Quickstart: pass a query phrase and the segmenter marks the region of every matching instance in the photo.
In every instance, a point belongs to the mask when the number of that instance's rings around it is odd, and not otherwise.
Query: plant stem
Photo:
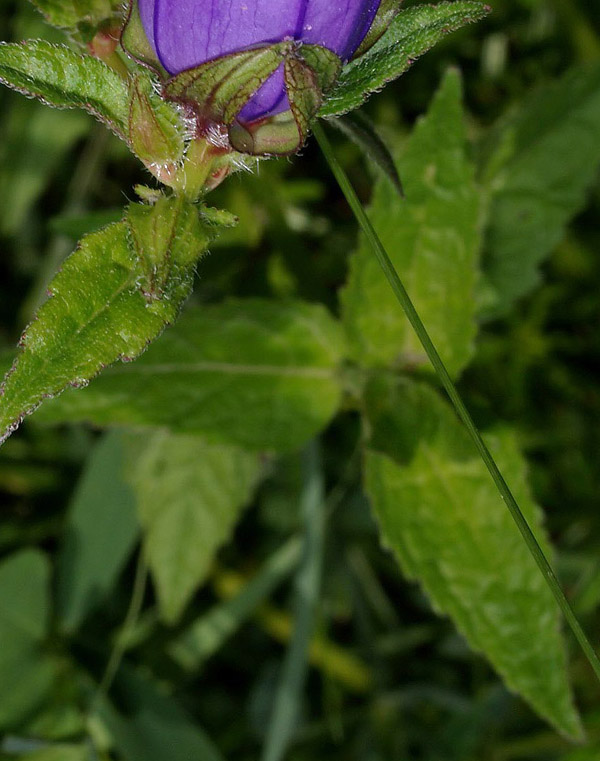
[[[316,123],[313,128],[316,139],[340,187],[395,295],[423,347],[455,409],[458,416],[465,426],[492,478],[502,498],[506,504],[527,546],[548,584],[566,620],[600,682],[600,660],[582,628],[549,562],[538,543],[518,504],[476,426],[445,366],[399,276],[341,165],[336,158],[329,140],[320,124]]]
[[[143,554],[143,550],[140,549],[133,586],[132,595],[123,626],[118,634],[107,665],[96,694],[106,696],[109,691],[116,676],[127,648],[127,639],[133,630],[138,620],[141,611],[146,585],[148,570]]]
[[[304,523],[304,558],[296,577],[294,631],[282,668],[278,687],[275,694],[273,710],[262,755],[262,761],[282,761],[292,737],[298,718],[301,694],[306,675],[309,646],[313,632],[321,582],[325,525],[325,503],[323,474],[318,441],[314,440],[306,448],[303,459],[304,485],[301,500],[301,506]]]

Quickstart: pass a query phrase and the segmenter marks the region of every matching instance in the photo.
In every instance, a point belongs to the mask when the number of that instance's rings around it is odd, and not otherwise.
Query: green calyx
[[[393,20],[399,14],[402,3],[402,0],[382,0],[374,20],[368,32],[353,57],[354,60],[367,52],[384,34]]]
[[[142,22],[137,2],[130,1],[126,20],[121,35],[121,45],[125,52],[137,62],[151,69],[163,79],[167,78],[168,74],[160,62],[152,46],[145,33]]]
[[[324,95],[337,81],[342,65],[337,55],[323,47],[303,44],[290,40],[240,51],[214,59],[170,77],[161,64],[144,31],[137,2],[132,0],[121,36],[121,47],[137,62],[151,69],[162,80],[162,97],[183,106],[195,123],[195,138],[205,140],[221,151],[260,156],[287,155],[297,152],[307,138],[310,124],[323,104]],[[260,87],[282,66],[290,109],[284,113],[244,124],[236,118]]]
[[[163,91],[167,98],[185,105],[194,112],[199,133],[218,144],[242,153],[258,156],[287,155],[297,152],[307,138],[309,126],[322,104],[324,94],[335,82],[341,70],[341,61],[334,53],[320,46],[299,44],[291,40],[223,56],[172,77],[165,83]],[[243,125],[236,117],[260,87],[283,65],[286,90],[290,106],[290,111]]]
[[[288,155],[297,152],[306,140],[311,123],[323,103],[323,95],[335,83],[341,69],[340,58],[325,48],[314,45],[295,46],[283,55],[284,77],[290,109],[281,114],[249,124],[242,124],[235,119],[228,127],[228,135],[231,145],[239,152],[257,156]]]

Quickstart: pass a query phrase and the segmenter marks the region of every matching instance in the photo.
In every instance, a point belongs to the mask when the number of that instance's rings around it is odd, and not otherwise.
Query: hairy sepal
[[[196,116],[199,135],[214,139],[215,135],[226,136],[230,147],[241,153],[260,156],[285,155],[296,153],[306,140],[310,124],[323,104],[323,96],[336,82],[341,70],[341,60],[329,50],[315,45],[300,45],[291,40],[277,44],[258,47],[218,58],[174,76],[165,83],[164,92],[166,97],[192,108]],[[244,124],[237,118],[244,107],[262,86],[283,64],[290,110],[281,114]]]

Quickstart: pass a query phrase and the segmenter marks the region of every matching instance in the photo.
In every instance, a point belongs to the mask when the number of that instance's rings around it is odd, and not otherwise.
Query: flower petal
[[[217,57],[241,50],[260,43],[278,42],[296,36],[303,13],[304,0],[199,0],[140,0],[140,10],[145,29],[151,21],[155,47],[163,65],[171,73],[175,74]]]
[[[289,102],[285,91],[284,69],[282,64],[278,70],[268,79],[242,110],[239,115],[239,118],[242,123],[248,123],[263,118],[281,113],[289,109]]]
[[[156,51],[156,47],[154,35],[154,16],[155,0],[137,0],[138,4],[138,8],[145,32],[155,51]]]
[[[349,60],[360,45],[371,25],[374,19],[380,4],[380,0],[307,0],[305,17],[302,24],[301,39],[305,42],[323,46],[334,52],[345,62]]]
[[[165,69],[173,75],[195,67],[207,61],[260,44],[281,42],[287,38],[327,47],[345,61],[349,60],[364,38],[376,14],[381,0],[138,0],[140,15],[148,37]],[[241,112],[240,117],[242,121],[248,122],[279,113],[289,108],[282,69],[265,83]]]

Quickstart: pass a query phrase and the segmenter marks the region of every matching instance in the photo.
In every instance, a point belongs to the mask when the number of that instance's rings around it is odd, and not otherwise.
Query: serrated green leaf
[[[41,646],[47,634],[50,611],[49,587],[50,581],[50,566],[44,554],[34,550],[24,550],[5,559],[0,565],[0,668],[0,731],[13,728],[44,699],[52,684],[56,671],[54,662],[43,654]]]
[[[560,79],[544,87],[498,124],[489,141],[483,175],[490,200],[484,264],[486,278],[493,291],[493,301],[490,307],[491,315],[504,314],[515,300],[530,291],[539,281],[539,265],[560,241],[570,219],[583,208],[587,191],[596,175],[600,161],[600,65],[573,68]]]
[[[482,19],[489,11],[489,6],[470,0],[459,0],[455,2],[414,7],[401,12],[395,16],[387,31],[369,51],[345,67],[340,78],[318,114],[323,117],[331,117],[345,113],[362,105],[371,93],[375,92],[407,70],[417,58],[429,50],[447,34],[465,25]]]
[[[571,738],[581,738],[582,731],[569,688],[564,644],[559,631],[560,617],[555,600],[463,427],[459,423],[450,407],[431,388],[391,378],[373,380],[367,391],[366,404],[371,438],[366,458],[366,486],[381,528],[382,541],[391,548],[409,578],[420,581],[439,613],[449,614],[475,650],[484,652],[508,685],[529,701],[539,714]],[[541,545],[548,551],[548,542],[541,525],[541,515],[529,492],[524,462],[513,434],[501,429],[487,436],[486,441]]]
[[[59,108],[80,108],[95,116],[126,142],[145,164],[150,166],[175,163],[182,158],[184,150],[183,129],[180,118],[174,106],[161,100],[153,91],[149,75],[144,72],[137,77],[126,80],[100,60],[90,55],[81,54],[63,45],[56,45],[40,39],[21,43],[0,43],[0,82],[24,94],[35,97],[47,104]]]
[[[192,309],[133,365],[116,367],[108,370],[86,389],[74,394],[68,392],[49,403],[37,414],[47,421],[88,420],[102,425],[127,424],[170,427],[173,431],[203,434],[212,443],[229,443],[252,449],[294,450],[326,425],[338,409],[342,391],[337,369],[345,354],[345,345],[339,324],[322,307],[299,302],[281,303],[253,299],[228,301],[224,304]]]
[[[79,626],[87,614],[101,603],[112,588],[132,551],[139,534],[134,492],[124,479],[124,461],[125,451],[120,433],[112,432],[101,439],[92,452],[77,487],[67,514],[65,538],[58,557],[57,606],[62,625],[66,631],[73,631]]]
[[[138,511],[144,534],[143,541],[145,553],[156,587],[161,617],[171,625],[178,620],[193,594],[205,580],[217,551],[230,537],[242,510],[248,502],[261,472],[261,463],[258,456],[233,447],[207,445],[200,437],[172,434],[161,430],[150,436],[129,436],[128,479],[135,491]]]
[[[370,217],[392,261],[403,280],[433,340],[452,374],[457,375],[471,358],[476,328],[476,305],[474,300],[478,271],[480,199],[473,177],[474,171],[467,155],[460,77],[455,70],[449,70],[426,117],[418,123],[405,152],[396,151],[397,167],[403,178],[406,198],[402,200],[393,186],[383,178],[377,182],[370,210]],[[428,362],[421,345],[397,303],[365,239],[351,260],[349,281],[342,294],[343,317],[351,342],[352,353],[359,362],[369,365],[414,365]]]
[[[89,55],[82,55],[64,45],[57,45],[41,40],[35,40],[22,43],[0,43],[0,82],[24,94],[36,97],[50,105],[61,108],[82,108],[97,117],[123,139],[127,139],[129,98],[127,82],[103,62]]]
[[[57,395],[68,386],[83,386],[105,367],[120,359],[129,361],[139,356],[150,342],[175,320],[192,287],[195,263],[206,248],[209,238],[196,207],[187,204],[180,199],[165,199],[153,207],[145,207],[138,213],[138,205],[132,204],[127,222],[118,223],[85,237],[50,285],[50,298],[40,309],[34,321],[25,332],[21,340],[22,349],[11,372],[5,377],[0,398],[0,434],[6,436],[45,399]],[[161,233],[166,229],[171,231],[172,237],[167,246],[159,234],[153,237],[152,228]],[[139,221],[144,213],[152,221],[145,229]]]

